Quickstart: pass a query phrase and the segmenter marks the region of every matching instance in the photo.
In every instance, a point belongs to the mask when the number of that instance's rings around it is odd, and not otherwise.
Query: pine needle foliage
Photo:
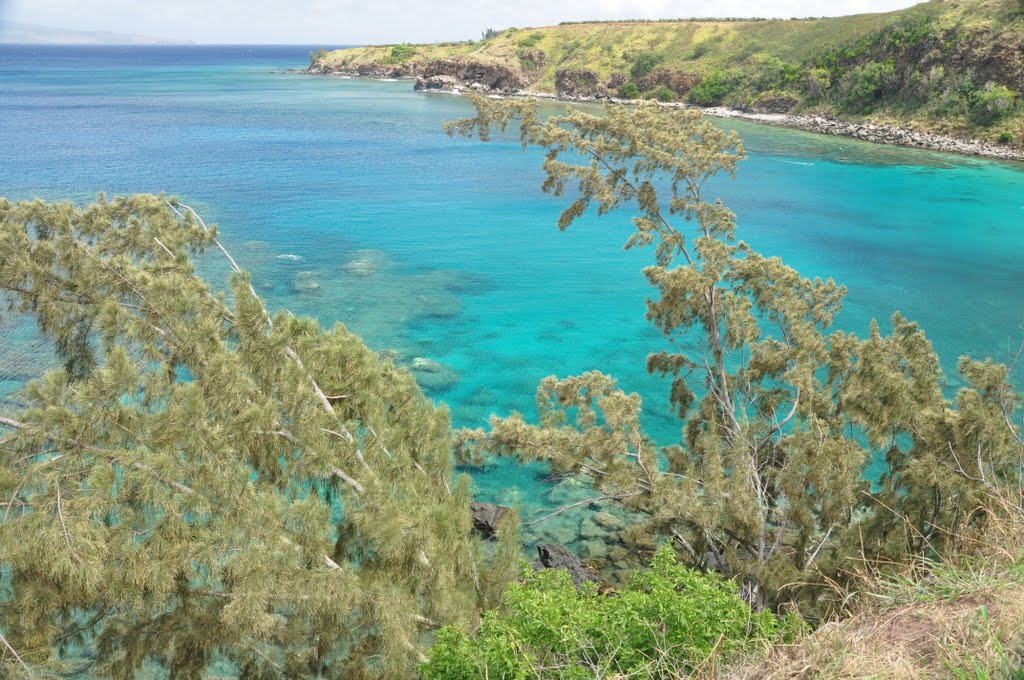
[[[329,330],[282,312],[271,317],[239,267],[197,214],[175,200],[143,195],[100,201],[81,209],[69,203],[0,203],[0,284],[13,312],[31,314],[65,364],[28,385],[25,411],[0,421],[0,629],[10,670],[65,668],[83,647],[94,651],[93,677],[132,678],[145,666],[160,667],[172,678],[202,678],[214,663],[229,664],[241,678],[319,677],[332,678],[408,677],[421,660],[431,630],[446,624],[467,626],[497,601],[508,578],[514,575],[519,551],[511,525],[495,547],[485,548],[471,533],[469,480],[454,475],[448,413],[424,397],[409,374],[380,358],[340,324]],[[197,273],[194,257],[210,249],[220,250],[235,271],[225,292],[215,291]]]
[[[572,200],[557,222],[564,230],[593,207],[600,216],[625,208],[635,211],[626,248],[653,246],[655,262],[643,272],[658,295],[647,301],[647,318],[664,336],[666,348],[649,354],[646,370],[670,379],[669,400],[681,421],[680,442],[659,450],[640,427],[641,398],[618,389],[615,380],[596,371],[573,377],[544,379],[537,392],[538,425],[517,414],[460,435],[457,449],[469,460],[490,452],[549,461],[555,472],[586,474],[605,495],[647,515],[633,535],[671,539],[693,564],[739,579],[756,608],[810,600],[823,590],[815,585],[839,578],[853,559],[895,559],[941,547],[966,523],[980,521],[974,510],[989,489],[1019,481],[1022,448],[1018,430],[1010,420],[1018,405],[1005,366],[963,359],[960,368],[967,386],[949,401],[938,359],[920,328],[896,314],[888,337],[873,323],[868,339],[830,330],[846,290],[832,280],[807,279],[775,257],[764,256],[736,237],[736,218],[720,200],[707,197],[708,182],[717,174],[732,176],[745,153],[737,135],[720,130],[696,111],[642,104],[632,108],[610,105],[601,117],[576,110],[542,119],[533,100],[497,101],[475,97],[476,116],[447,124],[448,133],[487,140],[517,121],[522,145],[545,149],[543,191]],[[863,474],[871,461],[886,458],[889,467],[876,494]]]

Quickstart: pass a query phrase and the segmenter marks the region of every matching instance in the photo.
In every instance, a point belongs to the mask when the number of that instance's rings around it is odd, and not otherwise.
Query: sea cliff
[[[501,96],[539,95],[578,101],[625,101],[646,98],[676,105],[699,106],[715,113],[871,141],[1018,160],[1024,159],[1024,106],[1019,93],[1024,90],[1024,6],[1017,0],[935,0],[898,12],[823,19],[761,20],[681,20],[650,22],[595,22],[488,32],[484,40],[424,45],[375,46],[318,53],[307,72],[362,77],[415,79],[418,90],[454,92],[470,90]]]

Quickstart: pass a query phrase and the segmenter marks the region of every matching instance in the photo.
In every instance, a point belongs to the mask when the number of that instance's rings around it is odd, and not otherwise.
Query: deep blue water
[[[539,193],[541,156],[510,141],[485,145],[446,138],[440,122],[469,113],[469,103],[455,97],[414,93],[409,83],[317,78],[288,71],[306,66],[309,47],[0,47],[0,196],[88,201],[98,193],[164,192],[179,195],[220,226],[224,240],[273,306],[315,316],[325,323],[341,320],[372,345],[443,362],[458,372],[458,382],[430,394],[450,405],[457,425],[479,425],[490,413],[532,412],[535,386],[541,377],[601,368],[644,396],[649,429],[664,443],[678,436],[678,423],[668,416],[665,384],[643,373],[646,353],[661,349],[661,339],[642,320],[648,288],[639,273],[651,253],[620,250],[631,228],[626,214],[586,219],[563,234],[553,225],[561,204]],[[850,287],[840,327],[864,334],[871,318],[886,319],[895,308],[922,324],[948,367],[961,355],[1006,357],[1008,345],[1020,341],[1024,316],[1024,166],[905,150],[723,120],[743,136],[750,158],[741,164],[737,181],[718,181],[714,188],[738,215],[738,235],[765,253],[779,255],[806,275],[832,276]],[[15,387],[40,366],[29,329],[7,319],[0,328],[0,394]],[[508,499],[507,487],[534,489],[534,477],[505,466],[478,479],[485,494]]]

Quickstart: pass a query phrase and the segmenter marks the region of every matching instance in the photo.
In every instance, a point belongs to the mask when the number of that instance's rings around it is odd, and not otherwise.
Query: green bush
[[[620,98],[629,99],[638,99],[641,95],[639,88],[635,82],[628,82],[620,88],[618,93]]]
[[[654,99],[663,102],[670,102],[675,100],[676,96],[675,92],[663,84],[654,89],[644,94],[644,98],[649,99]]]
[[[688,99],[691,103],[703,106],[713,106],[720,105],[731,90],[731,81],[723,72],[715,70],[689,91]]]
[[[660,64],[663,59],[663,55],[653,52],[646,52],[639,55],[635,60],[630,70],[630,74],[634,80],[638,80],[648,75]]]
[[[467,680],[487,677],[493,680],[613,677],[646,678],[671,677],[687,673],[714,653],[727,653],[772,641],[795,629],[795,619],[780,620],[767,612],[755,613],[740,599],[736,585],[677,564],[673,550],[665,545],[655,554],[649,569],[635,572],[627,588],[613,595],[600,594],[592,583],[577,592],[565,570],[527,571],[522,582],[508,589],[504,609],[488,612],[479,630],[471,636],[449,627],[441,630],[421,671],[427,680]]]
[[[801,67],[787,63],[773,56],[769,56],[762,59],[753,75],[753,82],[755,90],[759,92],[784,89],[800,84],[806,78],[807,74]]]
[[[1004,86],[989,82],[979,91],[975,95],[971,108],[971,118],[978,124],[988,126],[1008,116],[1016,107],[1016,93]]]
[[[1008,144],[1012,142],[1014,138],[1012,133],[1008,131],[1004,131],[999,134],[997,138],[997,142],[1001,144]]]
[[[870,113],[895,82],[895,69],[891,63],[867,62],[848,71],[844,77],[841,85],[843,94],[843,106],[845,110],[854,113]]]
[[[537,31],[521,38],[517,42],[518,47],[531,48],[537,45],[544,37],[544,33]]]
[[[393,63],[397,62],[398,63],[404,62],[412,58],[416,54],[416,50],[413,46],[406,44],[399,44],[392,47],[389,54],[388,61]]]

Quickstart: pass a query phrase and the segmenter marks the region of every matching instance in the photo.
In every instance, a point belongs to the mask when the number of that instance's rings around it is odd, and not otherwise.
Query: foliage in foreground
[[[675,551],[667,544],[657,551],[649,568],[633,573],[627,587],[617,593],[599,593],[593,583],[578,591],[565,571],[526,572],[522,582],[509,587],[503,607],[488,612],[479,630],[471,635],[450,628],[442,629],[421,671],[428,680],[473,680],[481,677],[496,680],[615,677],[642,678],[681,677],[708,660],[712,654],[720,656],[773,642],[791,625],[766,612],[754,613],[740,597],[735,584],[676,563]]]
[[[647,319],[664,335],[647,359],[648,372],[669,378],[668,399],[680,421],[681,442],[659,449],[640,427],[641,398],[618,389],[615,380],[596,371],[560,379],[547,377],[537,390],[538,425],[519,415],[491,419],[490,428],[462,432],[458,445],[461,455],[478,460],[487,452],[548,461],[556,472],[588,476],[605,500],[616,500],[646,517],[632,531],[637,540],[670,539],[692,564],[741,580],[746,598],[756,607],[798,604],[809,616],[829,612],[827,583],[845,580],[852,559],[903,561],[956,546],[962,532],[985,521],[975,510],[991,490],[1020,481],[1024,442],[1011,419],[1021,404],[1004,365],[962,358],[958,367],[964,386],[949,399],[938,357],[921,329],[896,313],[888,336],[873,322],[866,339],[831,329],[846,290],[831,280],[807,279],[775,257],[763,256],[737,237],[735,215],[706,192],[716,174],[733,175],[744,150],[735,133],[725,133],[696,112],[649,105],[608,107],[603,117],[570,108],[565,115],[540,118],[534,101],[497,101],[475,97],[476,116],[449,124],[449,132],[484,139],[518,121],[521,143],[544,149],[545,193],[574,196],[557,223],[564,230],[594,207],[600,216],[625,207],[635,211],[625,248],[652,247],[654,262],[643,271],[657,295],[647,300]],[[887,464],[874,489],[864,477],[872,460]]]
[[[320,677],[331,678],[404,677],[414,673],[430,630],[446,624],[472,625],[483,608],[495,605],[520,556],[514,532],[506,532],[491,561],[471,533],[469,480],[454,476],[448,415],[424,397],[409,374],[382,360],[340,324],[329,330],[282,312],[271,317],[235,262],[228,295],[212,290],[196,272],[193,256],[221,243],[191,209],[155,196],[134,196],[77,208],[69,203],[0,203],[0,285],[14,311],[31,314],[66,364],[28,385],[24,412],[0,420],[0,661],[20,670],[64,669],[97,677],[133,678],[148,664],[181,679],[202,677],[214,663],[228,664],[241,678]],[[95,651],[94,664],[73,651],[84,647]]]

